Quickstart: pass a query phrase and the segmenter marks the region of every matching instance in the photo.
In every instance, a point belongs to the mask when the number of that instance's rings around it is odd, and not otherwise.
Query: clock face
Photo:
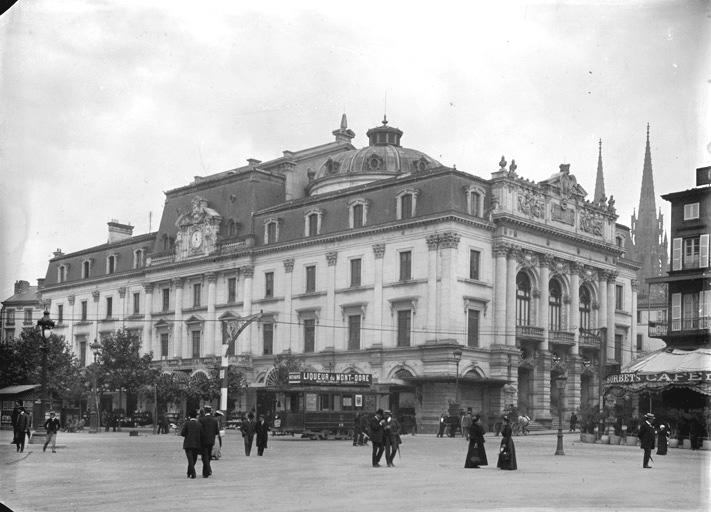
[[[191,244],[193,248],[198,248],[202,243],[203,238],[202,236],[202,232],[198,231],[194,231],[191,237]]]

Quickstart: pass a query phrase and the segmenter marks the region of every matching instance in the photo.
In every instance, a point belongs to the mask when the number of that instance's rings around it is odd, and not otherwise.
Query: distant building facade
[[[402,131],[384,122],[368,131],[369,146],[355,148],[344,116],[332,142],[298,151],[285,151],[281,157],[266,162],[250,159],[247,166],[204,177],[167,193],[159,230],[134,237],[131,226],[110,222],[108,243],[68,254],[56,253],[49,263],[42,299],[50,301],[53,319],[64,313],[54,332],[64,336],[86,364],[87,344],[120,327],[134,331],[164,371],[193,375],[219,366],[226,323],[260,313],[262,318],[245,329],[228,361],[249,377],[248,407],[287,408],[290,400],[272,387],[276,354],[290,354],[302,360],[307,371],[372,375],[373,406],[414,410],[420,428],[433,431],[443,408],[455,400],[493,420],[506,405],[515,405],[541,423],[550,423],[556,395],[551,382],[562,372],[568,375],[568,409],[598,402],[600,344],[606,344],[606,366],[619,366],[636,358],[637,266],[619,242],[630,237],[629,229],[618,223],[613,201],[590,201],[566,164],[538,184],[519,175],[516,164],[502,159],[487,179],[446,167],[424,153],[401,146]],[[329,400],[313,399],[306,407],[338,411],[359,406],[351,391]],[[278,393],[268,402],[258,402],[263,392]],[[600,327],[607,328],[607,338],[600,337]]]
[[[2,306],[0,310],[0,342],[6,342],[19,336],[23,329],[34,327],[38,319],[42,317],[44,306],[40,299],[39,288],[43,280],[41,278],[36,286],[31,286],[28,281],[20,280],[15,282],[13,295],[1,302]]]

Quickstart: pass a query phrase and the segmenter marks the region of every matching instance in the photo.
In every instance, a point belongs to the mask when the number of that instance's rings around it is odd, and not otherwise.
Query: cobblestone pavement
[[[583,444],[577,434],[565,434],[565,456],[554,456],[557,436],[550,434],[515,437],[519,470],[511,472],[495,469],[499,440],[488,433],[486,445],[490,466],[479,469],[463,469],[467,443],[462,439],[437,438],[430,435],[406,436],[395,468],[370,466],[370,447],[354,447],[350,441],[311,441],[288,437],[271,437],[264,456],[245,457],[239,432],[227,431],[221,460],[213,462],[213,477],[187,480],[185,457],[180,436],[144,433],[132,438],[127,431],[112,433],[59,433],[57,453],[42,452],[42,445],[30,444],[18,455],[7,431],[0,431],[0,501],[15,512],[53,511],[180,511],[209,508],[217,510],[339,511],[370,510],[402,511],[513,510],[709,510],[711,452],[671,449],[668,456],[655,456],[654,469],[641,469],[642,451],[637,447]]]

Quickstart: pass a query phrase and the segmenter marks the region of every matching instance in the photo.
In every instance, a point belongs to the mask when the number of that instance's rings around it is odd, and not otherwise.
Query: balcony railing
[[[575,340],[574,332],[558,330],[550,330],[549,335],[550,341],[560,344],[573,345]]]
[[[520,325],[516,325],[516,335],[518,336],[539,338],[543,338],[544,334],[544,329],[541,327],[530,326]]]
[[[672,335],[694,333],[698,331],[708,331],[711,327],[711,317],[692,317],[688,318],[674,319],[669,323],[668,321],[660,322],[650,322],[648,328],[648,337],[662,337]]]
[[[601,342],[601,335],[599,329],[587,329],[579,328],[579,345],[582,346],[594,348],[600,348]]]

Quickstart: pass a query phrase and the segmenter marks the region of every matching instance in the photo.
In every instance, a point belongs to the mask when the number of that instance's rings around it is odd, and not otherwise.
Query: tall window
[[[233,278],[228,278],[227,283],[227,303],[234,303],[236,300],[236,278],[232,277]]]
[[[397,346],[410,346],[411,336],[411,320],[412,312],[409,310],[399,310],[397,313]]]
[[[7,325],[14,325],[15,323],[15,310],[13,309],[8,309],[7,312]]]
[[[411,251],[403,251],[399,253],[399,281],[406,281],[412,279],[411,266]]]
[[[360,350],[361,321],[361,315],[348,315],[348,350]]]
[[[620,334],[614,334],[614,353],[615,361],[620,362],[622,361],[622,348],[623,336]]]
[[[66,267],[65,265],[62,265],[58,267],[58,282],[61,283],[66,281],[67,274]]]
[[[316,266],[305,266],[305,278],[306,276],[305,291],[307,293],[311,293],[315,292],[316,286]]]
[[[82,301],[81,304],[81,321],[87,321],[88,304],[87,301]]]
[[[643,349],[643,335],[641,334],[637,334],[636,345],[636,350],[638,351],[642,351]]]
[[[199,330],[194,330],[196,331],[192,331],[192,358],[200,358],[200,342],[201,334]]]
[[[624,289],[622,285],[615,285],[615,309],[619,311],[624,311]]]
[[[170,308],[170,289],[168,288],[163,288],[162,291],[162,311],[164,312],[168,312]]]
[[[407,219],[413,217],[413,199],[412,194],[403,194],[400,198],[400,203],[401,219]]]
[[[113,302],[112,297],[107,297],[106,300],[106,318],[111,318],[112,316],[112,308]]]
[[[562,292],[560,284],[557,279],[552,279],[549,284],[549,329],[555,331],[561,330],[561,320],[562,298]]]
[[[684,293],[682,303],[682,313],[683,321],[682,330],[691,330],[698,329],[699,327],[700,306],[699,293]]]
[[[350,260],[350,287],[356,287],[361,286],[361,258],[355,258]]]
[[[274,293],[274,272],[265,272],[265,298],[269,298],[273,297]]]
[[[79,360],[82,366],[86,366],[87,347],[87,343],[84,339],[84,341],[80,341],[79,345],[80,351],[80,355]]]
[[[114,256],[109,256],[107,260],[107,273],[110,274],[114,273],[116,269],[116,257]]]
[[[310,353],[314,352],[315,348],[315,319],[303,319],[304,341],[304,352]]]
[[[479,192],[470,192],[470,209],[469,213],[474,216],[479,216],[480,212],[480,202],[481,200]]]
[[[697,203],[685,204],[684,207],[684,215],[683,219],[684,221],[688,220],[697,219],[699,218],[699,209],[700,203],[696,202]]]
[[[470,250],[469,278],[476,280],[480,279],[480,252],[475,250]]]
[[[581,286],[579,290],[579,321],[581,329],[589,330],[591,327],[591,295],[587,286]]]
[[[160,338],[161,349],[160,356],[163,357],[168,357],[169,341],[169,337],[168,333],[161,333]]]
[[[530,325],[530,310],[531,288],[530,278],[528,276],[525,272],[519,272],[516,278],[517,293],[516,294],[516,325],[521,326],[526,326]]]
[[[201,283],[197,283],[193,284],[193,307],[200,307],[201,305]]]
[[[700,241],[700,237],[694,237],[692,238],[685,238],[683,241],[683,268],[699,268]]]
[[[82,278],[84,279],[89,278],[90,274],[90,262],[85,260],[82,264]]]
[[[64,305],[60,304],[58,306],[58,323],[63,323],[63,306]]]
[[[144,263],[144,254],[143,250],[139,249],[138,249],[134,251],[134,262],[133,267],[134,269],[142,267]]]
[[[364,209],[363,204],[356,204],[352,206],[353,224],[353,228],[358,228],[364,226]]]
[[[269,355],[273,354],[273,345],[274,323],[262,323],[263,333],[263,355]]]
[[[318,234],[318,214],[314,213],[308,215],[308,236],[314,236]]]
[[[479,329],[480,311],[473,309],[468,309],[467,316],[467,345],[471,347],[479,347]]]
[[[32,325],[33,322],[32,317],[32,309],[27,307],[24,311],[24,324],[27,325]]]
[[[277,221],[271,221],[266,224],[266,238],[265,243],[273,243],[277,242]]]
[[[140,312],[140,293],[136,292],[137,293],[133,293],[133,314],[137,316]]]

